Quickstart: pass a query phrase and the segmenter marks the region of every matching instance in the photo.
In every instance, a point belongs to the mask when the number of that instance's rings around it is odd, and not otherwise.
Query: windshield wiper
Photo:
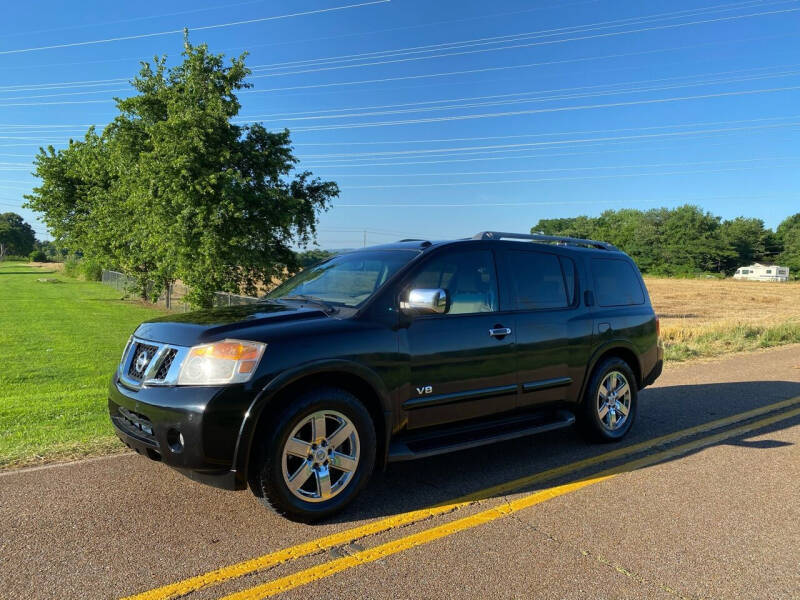
[[[321,306],[324,310],[330,314],[337,312],[338,310],[334,305],[314,296],[301,294],[297,295],[285,296],[276,299],[281,300],[296,300],[303,301]]]

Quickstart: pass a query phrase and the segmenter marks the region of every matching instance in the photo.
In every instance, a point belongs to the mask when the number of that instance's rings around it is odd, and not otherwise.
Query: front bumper
[[[127,446],[152,459],[163,462],[195,480],[226,489],[243,489],[247,484],[233,466],[239,432],[249,403],[249,395],[239,386],[213,387],[177,387],[155,386],[132,390],[120,384],[116,374],[110,383],[108,403],[109,414],[117,435]]]

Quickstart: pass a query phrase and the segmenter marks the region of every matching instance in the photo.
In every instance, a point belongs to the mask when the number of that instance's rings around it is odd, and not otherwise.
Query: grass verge
[[[36,267],[14,262],[0,264],[0,412],[0,470],[55,459],[68,459],[111,452],[123,448],[114,435],[106,413],[106,386],[117,364],[127,338],[139,323],[161,312],[137,303],[119,300],[119,292],[99,283],[74,280],[46,267]]]
[[[712,325],[693,329],[687,328],[670,328],[662,329],[662,337],[665,347],[665,357],[667,361],[679,362],[699,358],[715,357],[731,353],[748,351],[794,343],[800,343],[800,322],[786,322],[774,324],[760,324],[734,322]]]

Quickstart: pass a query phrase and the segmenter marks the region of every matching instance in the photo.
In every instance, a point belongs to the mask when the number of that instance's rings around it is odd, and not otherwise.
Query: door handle
[[[500,338],[504,337],[511,334],[512,332],[511,328],[505,327],[496,327],[489,329],[489,335],[493,337]]]

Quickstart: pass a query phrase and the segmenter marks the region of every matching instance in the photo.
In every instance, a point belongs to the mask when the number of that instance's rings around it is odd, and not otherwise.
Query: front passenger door
[[[446,249],[431,257],[402,285],[401,298],[412,289],[444,289],[448,296],[448,308],[445,314],[417,315],[412,317],[405,334],[410,367],[410,389],[403,407],[406,411],[408,430],[469,419],[514,410],[517,390],[515,370],[514,345],[515,336],[510,314],[499,312],[499,298],[493,251],[484,248]]]

